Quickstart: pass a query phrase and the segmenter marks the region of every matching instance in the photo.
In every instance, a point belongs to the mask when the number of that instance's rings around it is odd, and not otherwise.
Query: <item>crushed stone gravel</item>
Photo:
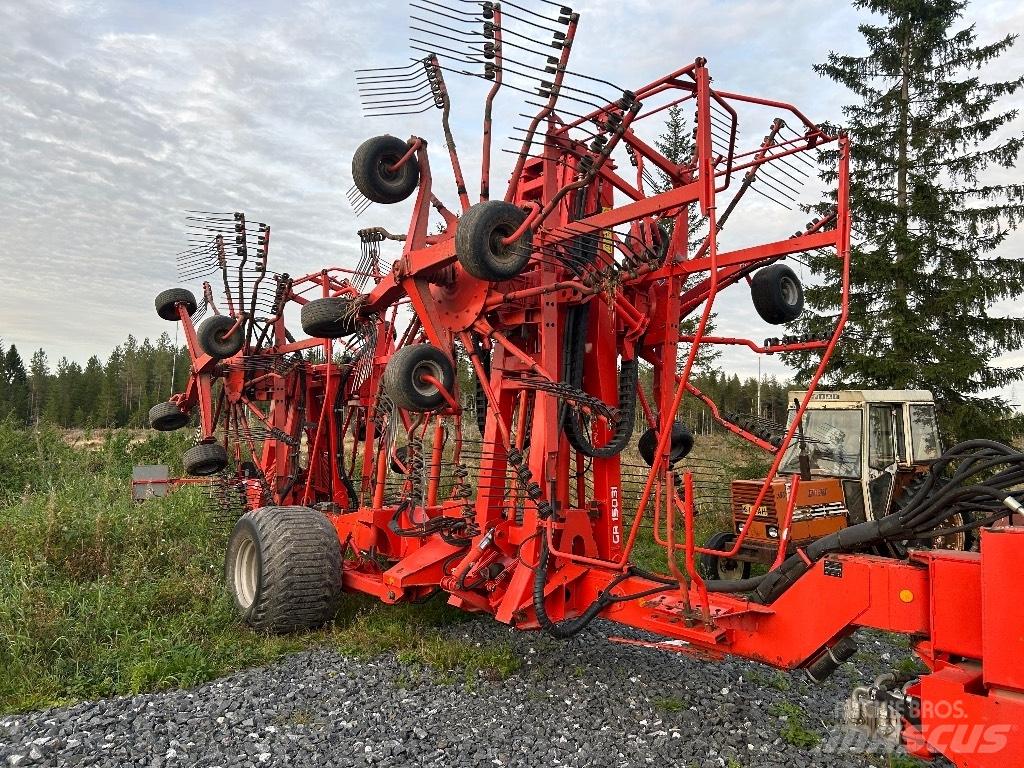
[[[910,654],[905,642],[882,634],[862,634],[856,667],[849,663],[822,686],[811,685],[802,673],[785,673],[745,661],[704,662],[682,655],[609,641],[608,636],[625,635],[621,627],[600,621],[571,641],[559,641],[539,633],[516,632],[492,620],[482,619],[445,628],[460,643],[509,643],[522,660],[520,671],[503,680],[462,674],[448,675],[401,662],[393,654],[370,660],[347,657],[325,648],[293,654],[267,667],[246,670],[195,688],[111,699],[0,718],[0,766],[280,766],[610,766],[671,766],[708,768],[857,767],[888,764],[885,756],[829,748],[843,700],[853,688]]]

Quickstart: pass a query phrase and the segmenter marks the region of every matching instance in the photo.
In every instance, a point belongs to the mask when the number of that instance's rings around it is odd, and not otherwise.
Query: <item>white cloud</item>
[[[350,264],[358,252],[354,230],[371,222],[403,230],[406,207],[376,208],[357,222],[345,203],[349,157],[359,142],[373,133],[422,134],[440,147],[435,113],[386,121],[362,119],[355,95],[355,69],[403,62],[408,55],[405,3],[265,0],[245,3],[55,2],[31,0],[0,5],[0,27],[6,31],[0,54],[0,262],[0,337],[28,349],[45,346],[52,359],[104,353],[131,332],[142,338],[170,329],[152,311],[152,295],[176,282],[172,255],[182,247],[184,209],[241,210],[274,226],[274,264],[294,274],[329,264]],[[795,102],[814,119],[840,120],[839,108],[848,94],[809,70],[831,50],[860,50],[856,14],[848,5],[793,0],[669,3],[596,0],[585,5],[572,67],[634,88],[698,56],[707,56],[718,86]],[[471,190],[477,185],[483,82],[448,77],[455,101],[454,126]],[[990,0],[969,6],[983,40],[1024,26],[1024,12],[1016,1]],[[750,332],[751,307],[739,286],[734,299],[724,302],[718,315],[722,332],[770,336],[767,325]],[[793,230],[777,208],[751,201],[752,224],[726,234],[737,239]],[[496,150],[512,125],[522,125],[516,97],[500,102],[495,157],[495,184],[508,174],[509,156]],[[1024,72],[1024,44],[993,65],[992,78]],[[756,372],[756,358],[730,349],[724,361],[744,376]],[[455,199],[443,157],[433,152],[439,193],[449,202]],[[781,364],[769,358],[765,370],[781,374]],[[1020,238],[1006,246],[1020,252]]]

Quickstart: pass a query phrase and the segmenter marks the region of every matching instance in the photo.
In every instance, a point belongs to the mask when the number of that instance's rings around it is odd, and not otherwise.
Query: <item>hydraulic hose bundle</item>
[[[1024,453],[1012,447],[990,440],[972,440],[955,445],[934,462],[924,483],[900,510],[886,517],[846,528],[817,540],[805,549],[804,553],[811,564],[830,554],[862,550],[883,544],[933,540],[953,533],[985,527],[1013,513],[1024,511]],[[747,580],[761,602],[771,603],[792,586],[811,566],[802,556],[792,555],[779,568],[758,579]]]

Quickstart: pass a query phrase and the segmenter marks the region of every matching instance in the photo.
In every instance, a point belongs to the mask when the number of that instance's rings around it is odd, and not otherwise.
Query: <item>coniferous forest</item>
[[[101,428],[131,426],[144,427],[149,408],[185,385],[189,370],[189,360],[185,347],[176,348],[169,335],[164,333],[154,343],[147,339],[140,342],[131,335],[108,354],[105,361],[94,354],[84,365],[63,358],[53,361],[42,348],[26,357],[14,342],[8,345],[0,341],[0,419],[10,418],[17,423],[32,424],[46,423],[62,427]]]
[[[103,359],[94,355],[83,365],[62,357],[54,361],[40,348],[26,358],[14,342],[8,345],[0,339],[0,420],[10,418],[17,423],[32,425],[44,423],[66,428],[145,427],[147,414],[151,406],[183,388],[188,379],[189,359],[185,346],[176,348],[170,336],[164,333],[154,342],[147,338],[141,341],[130,335]],[[755,377],[744,378],[711,368],[698,376],[699,386],[713,397],[723,410],[749,414],[757,413],[758,383]],[[784,422],[788,382],[769,377],[761,380],[760,416]],[[698,433],[709,433],[717,429],[705,409],[691,401],[680,414]]]

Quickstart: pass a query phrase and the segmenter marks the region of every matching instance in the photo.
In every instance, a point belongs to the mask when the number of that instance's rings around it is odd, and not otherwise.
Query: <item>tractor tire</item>
[[[301,327],[307,335],[314,338],[335,339],[346,337],[351,335],[357,331],[358,324],[352,310],[352,300],[347,297],[330,297],[313,300],[302,306],[300,314]]]
[[[793,270],[785,264],[777,263],[758,270],[753,276],[750,287],[752,300],[757,313],[765,322],[778,325],[790,322],[798,318],[803,310],[804,294],[801,282]]]
[[[382,388],[398,407],[414,412],[428,412],[444,407],[447,403],[443,393],[435,386],[422,380],[423,374],[432,374],[449,393],[453,393],[456,379],[454,366],[448,356],[438,348],[428,344],[416,344],[398,349],[387,362],[382,377]]]
[[[458,223],[455,239],[457,257],[463,268],[471,275],[485,281],[505,281],[518,275],[527,267],[531,254],[532,231],[528,230],[515,242],[510,245],[502,245],[501,240],[513,234],[526,218],[526,213],[519,207],[503,201],[485,201],[472,206],[462,217]]]
[[[694,442],[694,437],[691,431],[681,422],[677,421],[673,423],[669,455],[670,463],[674,464],[688,455],[692,449]],[[653,466],[654,456],[658,441],[658,431],[652,428],[647,430],[638,440],[637,449],[643,459],[649,466]]]
[[[387,169],[401,159],[407,152],[410,146],[404,141],[391,135],[383,135],[366,140],[357,149],[352,158],[352,173],[355,186],[367,198],[373,202],[384,204],[393,204],[403,201],[411,195],[419,183],[419,168],[415,156],[411,158],[400,168],[393,172]]]
[[[229,336],[225,335],[234,327],[236,320],[228,315],[215,315],[206,319],[200,326],[197,333],[198,342],[203,351],[215,359],[224,359],[232,357],[240,351],[244,343],[244,337],[240,326]]]
[[[163,402],[155,405],[149,410],[148,421],[151,428],[158,431],[174,431],[190,425],[190,415],[180,410],[173,402]]]
[[[700,567],[703,577],[708,580],[727,581],[733,581],[750,578],[751,563],[734,559],[704,554],[700,554]],[[712,535],[706,543],[706,548],[720,550],[730,549],[734,544],[736,536],[731,532],[719,532]]]
[[[341,592],[342,553],[336,530],[325,515],[307,506],[261,507],[246,513],[238,520],[229,539],[225,561],[225,580],[236,609],[245,623],[254,630],[280,634],[314,629],[330,621],[336,613]]]
[[[216,474],[225,469],[228,463],[228,457],[225,448],[220,443],[200,443],[186,450],[182,457],[183,468],[186,474],[192,476],[208,476]]]
[[[178,303],[184,305],[188,314],[193,315],[197,308],[197,302],[192,292],[183,288],[172,288],[160,292],[155,298],[155,306],[158,316],[166,320],[175,322],[180,319],[177,310]]]

